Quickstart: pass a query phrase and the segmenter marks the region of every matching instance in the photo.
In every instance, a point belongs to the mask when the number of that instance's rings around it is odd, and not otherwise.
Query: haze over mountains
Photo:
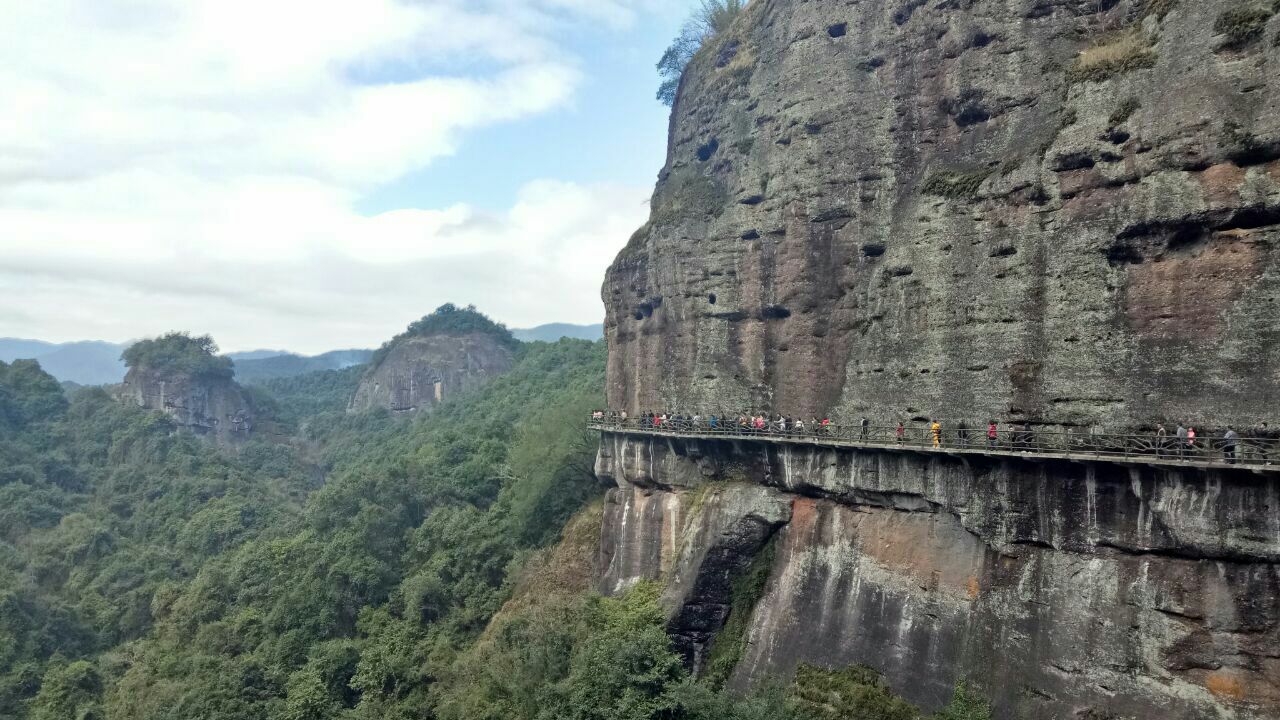
[[[45,370],[60,381],[86,385],[118,384],[124,378],[125,368],[120,356],[130,343],[114,343],[102,341],[80,341],[60,343],[18,338],[0,338],[0,362],[11,362],[17,359],[36,359]],[[259,350],[227,353],[235,361],[237,378],[244,382],[291,376],[319,370],[337,370],[366,362],[373,353],[373,349],[346,349],[332,351],[313,356],[305,356],[283,350]],[[603,324],[583,325],[552,323],[529,328],[512,330],[512,334],[523,342],[545,341],[552,342],[564,337],[595,341],[603,336]]]

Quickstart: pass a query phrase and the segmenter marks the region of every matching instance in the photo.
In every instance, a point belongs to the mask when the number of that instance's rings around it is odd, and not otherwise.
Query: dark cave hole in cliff
[[[868,243],[863,246],[862,252],[865,257],[879,257],[885,254],[886,248],[885,244],[877,243]]]
[[[717,296],[714,292],[708,295],[708,302],[713,305],[717,303]]]
[[[1057,158],[1052,169],[1056,171],[1066,171],[1095,168],[1096,162],[1091,156],[1086,153],[1080,152],[1071,152],[1063,155]]]
[[[1255,229],[1275,225],[1280,225],[1280,205],[1275,206],[1253,206],[1239,209],[1219,230],[1246,229]]]
[[[1018,250],[1014,247],[1009,245],[1004,245],[991,250],[990,257],[1009,257],[1017,254]]]
[[[991,118],[990,112],[984,107],[983,102],[985,94],[982,90],[974,88],[964,89],[957,97],[943,98],[939,103],[940,108],[943,112],[952,117],[958,127],[967,127],[985,122]]]
[[[847,32],[848,23],[840,23],[829,26],[827,29],[829,36],[833,38],[837,38],[845,36]]]
[[[1255,205],[1232,210],[1219,210],[1195,214],[1172,220],[1151,220],[1135,223],[1121,231],[1106,252],[1109,263],[1114,266],[1162,260],[1169,253],[1186,255],[1210,243],[1215,233],[1237,230],[1251,230],[1280,224],[1280,206]]]
[[[1244,141],[1240,142],[1238,146],[1230,150],[1227,155],[1229,160],[1240,167],[1249,167],[1269,163],[1280,158],[1280,141],[1263,141],[1253,136],[1248,136]]]
[[[700,161],[705,162],[709,160],[717,151],[719,147],[718,138],[712,137],[709,141],[698,148],[697,152],[697,156]]]
[[[771,305],[764,308],[762,312],[762,317],[769,320],[784,319],[791,316],[791,311],[785,307],[780,305]]]
[[[982,31],[977,31],[973,36],[971,42],[971,47],[976,48],[983,48],[988,46],[994,39],[994,37]]]

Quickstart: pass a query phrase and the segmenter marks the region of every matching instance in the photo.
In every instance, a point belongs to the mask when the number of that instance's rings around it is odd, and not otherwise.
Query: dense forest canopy
[[[126,349],[121,358],[129,368],[142,368],[159,369],[192,376],[213,379],[231,379],[234,374],[233,360],[218,354],[218,347],[210,335],[193,336],[185,332],[171,332],[157,338],[139,341]]]
[[[603,489],[592,473],[595,444],[580,420],[602,401],[604,344],[566,340],[526,345],[513,371],[408,423],[381,411],[356,416],[343,412],[360,367],[272,381],[254,388],[291,427],[292,437],[253,440],[233,455],[174,427],[163,414],[116,402],[101,388],[79,389],[70,397],[33,362],[0,363],[0,717],[19,720],[268,719],[706,719],[917,718],[870,670],[804,671],[795,685],[738,696],[723,692],[724,673],[691,678],[666,636],[656,585],[642,585],[618,599],[592,593]],[[983,705],[962,691],[950,711],[977,708],[944,718],[982,718]]]

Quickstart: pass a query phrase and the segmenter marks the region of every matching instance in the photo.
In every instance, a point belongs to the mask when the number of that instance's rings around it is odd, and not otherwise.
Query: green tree
[[[709,39],[727,30],[746,5],[746,0],[702,0],[701,4],[682,27],[680,32],[664,52],[656,66],[661,80],[656,99],[669,106],[674,105],[684,71],[693,58]]]
[[[171,332],[156,338],[139,341],[126,349],[121,358],[128,368],[143,368],[160,369],[199,377],[229,379],[235,374],[232,359],[217,355],[218,347],[210,335],[193,336],[186,332]]]
[[[100,699],[103,688],[103,681],[94,665],[82,660],[63,665],[55,665],[46,672],[39,691],[32,703],[32,720],[98,720],[104,717],[101,710]]]

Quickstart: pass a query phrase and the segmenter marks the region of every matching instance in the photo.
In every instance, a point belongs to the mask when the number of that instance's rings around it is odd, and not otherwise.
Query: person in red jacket
[[[987,429],[987,439],[988,447],[993,449],[996,447],[998,436],[997,426],[996,421],[991,420]]]

